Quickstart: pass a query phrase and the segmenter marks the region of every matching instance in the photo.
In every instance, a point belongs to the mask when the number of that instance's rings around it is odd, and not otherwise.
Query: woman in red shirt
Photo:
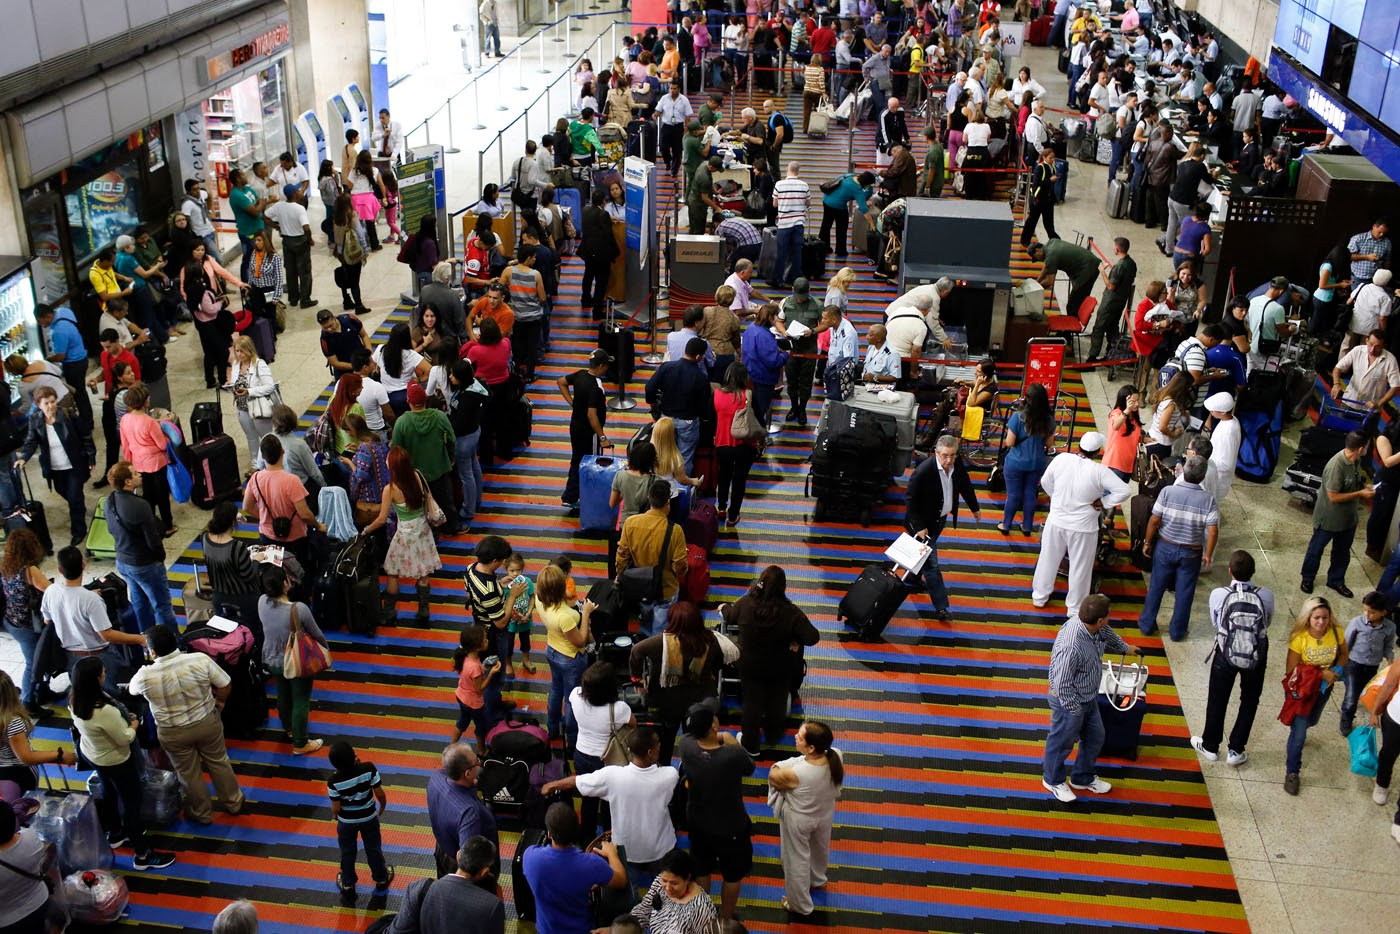
[[[1130,481],[1133,472],[1142,431],[1139,410],[1140,394],[1135,386],[1125,385],[1119,388],[1114,407],[1110,415],[1103,458],[1103,464],[1125,481]]]
[[[176,531],[172,518],[169,488],[165,469],[170,462],[167,437],[157,420],[146,413],[151,395],[144,385],[137,385],[126,391],[127,413],[120,419],[119,432],[122,459],[128,461],[142,475],[142,494],[160,519],[167,539]]]
[[[493,318],[484,318],[479,324],[477,340],[467,342],[459,351],[459,358],[471,360],[475,367],[477,377],[489,387],[493,388],[507,382],[511,373],[511,341],[502,336],[500,327]]]
[[[759,450],[753,443],[738,441],[732,435],[731,428],[734,416],[750,399],[751,386],[747,369],[743,364],[735,362],[725,372],[722,385],[712,392],[716,416],[715,451],[718,464],[717,477],[717,503],[719,512],[726,513],[726,527],[733,527],[738,523],[750,471]]]
[[[1138,303],[1133,316],[1133,325],[1132,348],[1140,357],[1151,358],[1163,340],[1163,335],[1170,323],[1170,317],[1162,316],[1149,321],[1146,315],[1163,302],[1166,290],[1165,282],[1155,279],[1146,286],[1143,299]]]

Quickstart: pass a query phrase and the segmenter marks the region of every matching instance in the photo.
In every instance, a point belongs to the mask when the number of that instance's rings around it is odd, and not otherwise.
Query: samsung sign
[[[1400,182],[1400,143],[1370,118],[1352,110],[1348,103],[1332,95],[1320,81],[1306,72],[1291,58],[1276,47],[1270,53],[1268,76],[1283,90],[1297,100],[1350,146],[1393,180]]]

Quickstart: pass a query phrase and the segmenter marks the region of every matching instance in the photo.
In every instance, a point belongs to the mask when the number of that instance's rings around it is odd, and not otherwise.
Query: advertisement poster
[[[651,236],[642,234],[651,224],[650,188],[647,178],[652,165],[642,159],[628,158],[624,164],[626,248],[638,250],[639,268],[646,269]]]
[[[70,290],[62,252],[56,208],[46,206],[29,212],[29,227],[32,251],[36,257],[33,267],[37,300],[47,302],[56,301]]]
[[[187,109],[176,115],[173,121],[175,129],[175,156],[182,179],[195,179],[206,182],[209,177],[209,164],[208,149],[205,137],[205,126],[204,115],[199,105]]]
[[[81,262],[132,228],[140,226],[139,169],[134,163],[127,163],[98,177],[66,197],[67,220],[75,257]]]
[[[1058,395],[1066,346],[1062,339],[1035,339],[1028,341],[1024,384],[1038,383],[1044,387],[1052,404]]]
[[[399,169],[399,185],[402,202],[401,209],[401,224],[404,231],[417,231],[423,217],[433,214],[436,208],[436,194],[434,182],[434,168],[432,159],[403,163]]]

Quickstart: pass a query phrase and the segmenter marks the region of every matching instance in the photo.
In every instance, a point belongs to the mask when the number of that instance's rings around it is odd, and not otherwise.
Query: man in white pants
[[[1049,513],[1041,534],[1041,546],[1033,578],[1032,599],[1035,606],[1046,607],[1053,592],[1059,565],[1067,553],[1069,558],[1068,586],[1065,604],[1068,616],[1075,616],[1090,587],[1101,509],[1116,506],[1128,498],[1130,491],[1128,484],[1096,460],[1107,439],[1100,432],[1087,432],[1080,440],[1078,453],[1066,452],[1055,457],[1041,479],[1041,485],[1050,499]]]
[[[1210,433],[1210,439],[1213,449],[1209,459],[1217,474],[1216,491],[1217,502],[1223,502],[1231,487],[1242,439],[1242,433],[1239,421],[1233,417],[1234,398],[1230,393],[1221,391],[1210,395],[1205,401],[1205,407],[1214,423]]]

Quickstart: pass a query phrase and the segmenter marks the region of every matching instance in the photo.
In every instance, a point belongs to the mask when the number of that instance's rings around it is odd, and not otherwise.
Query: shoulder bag
[[[312,677],[330,668],[332,661],[329,649],[318,642],[301,628],[297,603],[291,604],[290,634],[283,654],[282,674],[285,679],[307,678]]]
[[[414,471],[422,487],[425,512],[429,525],[435,528],[444,525],[447,519],[443,510],[433,497],[428,483],[420,471]]]
[[[292,517],[273,515],[271,522],[271,528],[274,538],[283,542],[287,541],[292,531]],[[270,505],[261,491],[256,472],[252,480],[261,509],[271,510]]]
[[[618,576],[618,584],[624,596],[633,604],[652,602],[659,600],[663,591],[664,572],[669,559],[669,545],[675,527],[674,523],[668,522],[657,563],[652,566],[627,568]]]
[[[605,766],[615,765],[624,766],[630,762],[630,755],[629,746],[632,735],[632,728],[625,724],[618,726],[615,720],[615,709],[610,703],[609,708],[609,737],[601,758]]]
[[[734,413],[731,424],[731,434],[735,441],[753,443],[759,443],[767,438],[767,429],[755,414],[748,393],[744,393],[742,406]]]

